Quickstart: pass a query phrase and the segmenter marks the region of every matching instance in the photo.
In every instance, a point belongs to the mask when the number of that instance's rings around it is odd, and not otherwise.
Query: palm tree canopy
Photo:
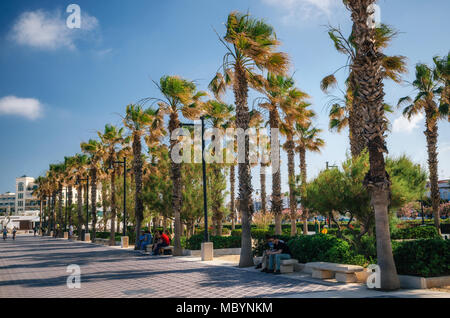
[[[437,97],[441,95],[445,88],[440,79],[436,74],[440,73],[435,71],[425,64],[420,63],[416,65],[415,79],[412,83],[413,88],[418,92],[414,99],[408,96],[399,99],[398,108],[407,103],[408,104],[403,111],[403,115],[409,119],[413,116],[423,111],[429,111],[432,117],[438,119],[446,118],[450,120],[448,103],[441,103],[438,107],[436,101]]]

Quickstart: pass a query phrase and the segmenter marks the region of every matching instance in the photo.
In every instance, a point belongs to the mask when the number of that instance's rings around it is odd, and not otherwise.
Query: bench
[[[360,266],[354,265],[340,264],[324,262],[308,263],[308,265],[312,268],[312,277],[320,279],[330,279],[334,277],[338,282],[349,283],[353,283],[358,281],[356,273],[364,271],[364,268]]]
[[[288,259],[286,260],[282,260],[280,266],[280,271],[282,274],[289,273],[293,273],[294,271],[294,267],[297,263],[298,265],[298,260],[294,259]]]

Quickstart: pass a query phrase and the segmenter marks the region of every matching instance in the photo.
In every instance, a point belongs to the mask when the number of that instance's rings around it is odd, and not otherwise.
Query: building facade
[[[0,215],[4,215],[8,214],[8,215],[16,213],[15,212],[15,207],[16,197],[15,193],[7,192],[4,194],[0,194]]]
[[[13,214],[20,215],[24,215],[27,213],[32,213],[40,210],[40,203],[38,199],[33,195],[33,191],[38,188],[35,183],[35,179],[31,177],[24,176],[16,178],[15,213]]]

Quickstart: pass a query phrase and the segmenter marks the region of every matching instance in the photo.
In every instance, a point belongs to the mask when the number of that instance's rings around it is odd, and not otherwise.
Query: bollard
[[[121,239],[121,248],[128,248],[129,246],[129,240],[128,236],[122,236]]]
[[[68,232],[64,232],[64,239],[68,239],[69,237],[69,233]]]
[[[212,261],[213,259],[213,243],[211,242],[204,242],[206,243],[201,243],[201,260],[204,261]]]
[[[85,236],[85,240],[83,241],[88,242],[90,243],[91,241],[90,237],[90,233],[86,233]]]

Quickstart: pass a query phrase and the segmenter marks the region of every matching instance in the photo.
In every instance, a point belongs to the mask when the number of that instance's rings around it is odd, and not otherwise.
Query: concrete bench
[[[297,263],[298,265],[298,260],[294,259],[288,259],[286,260],[282,260],[280,266],[280,272],[284,274],[285,273],[293,273],[294,271],[294,267]]]
[[[334,277],[338,282],[351,283],[357,282],[358,280],[356,273],[364,271],[364,268],[360,266],[354,265],[340,264],[324,262],[318,262],[314,263],[307,263],[312,269],[312,277],[320,279],[330,279]]]
[[[168,255],[173,255],[174,246],[167,246],[160,249],[160,254],[164,255],[167,255],[167,254],[166,254],[166,252],[170,252],[170,254],[168,254]]]

